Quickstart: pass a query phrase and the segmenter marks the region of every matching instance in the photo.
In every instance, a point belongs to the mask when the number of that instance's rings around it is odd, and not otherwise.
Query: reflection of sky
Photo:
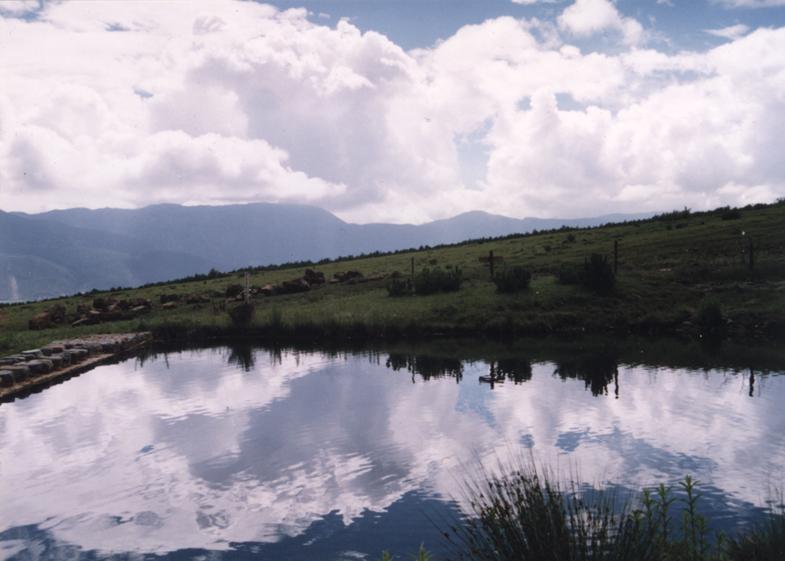
[[[32,524],[63,541],[102,551],[165,552],[185,548],[228,549],[231,542],[297,543],[333,519],[351,528],[374,513],[391,511],[414,492],[457,497],[461,467],[478,457],[485,460],[506,457],[511,451],[532,448],[536,457],[567,469],[578,469],[585,481],[609,481],[634,488],[694,474],[725,501],[763,504],[770,486],[781,486],[785,455],[785,420],[780,405],[785,397],[785,378],[773,376],[757,383],[755,397],[748,396],[747,377],[724,374],[620,367],[620,397],[591,395],[582,381],[555,378],[553,364],[534,364],[532,380],[519,385],[506,382],[492,391],[476,379],[488,369],[483,363],[466,364],[462,384],[448,378],[413,381],[406,371],[395,372],[361,357],[331,359],[319,354],[285,353],[278,364],[259,352],[250,372],[226,364],[228,350],[204,350],[168,355],[139,366],[132,361],[99,369],[21,401],[0,406],[0,530]]]

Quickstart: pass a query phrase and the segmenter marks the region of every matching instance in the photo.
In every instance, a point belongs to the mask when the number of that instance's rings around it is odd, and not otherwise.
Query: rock
[[[34,330],[39,330],[49,328],[52,322],[49,312],[42,312],[35,315],[29,320],[29,329]]]
[[[209,296],[202,294],[190,294],[185,297],[185,302],[188,304],[194,304],[209,303],[210,301]]]
[[[92,307],[97,310],[105,310],[109,308],[109,307],[117,302],[115,298],[98,297],[93,299]]]
[[[305,279],[293,279],[295,280],[285,281],[278,286],[277,292],[284,294],[289,294],[296,293],[305,292],[310,290],[310,286]]]
[[[51,343],[41,349],[44,355],[47,356],[56,353],[61,353],[65,350],[65,346],[61,344]]]
[[[165,303],[162,306],[163,309],[169,310],[177,308],[177,303],[174,301],[169,301]]]
[[[15,381],[14,377],[12,373],[6,370],[0,370],[0,387],[9,387],[13,385]]]
[[[27,379],[30,375],[31,371],[27,364],[20,364],[6,367],[2,369],[13,374],[15,381],[19,382]]]
[[[24,357],[17,355],[11,355],[13,356],[0,357],[0,366],[17,364],[17,363],[25,361]]]
[[[259,294],[261,294],[265,296],[271,296],[275,294],[276,290],[274,286],[270,284],[267,284],[259,289]]]
[[[150,308],[149,306],[141,305],[142,306],[137,306],[131,309],[130,312],[134,315],[139,315],[143,314],[148,313],[150,312]]]
[[[232,284],[227,286],[225,290],[225,297],[230,298],[235,298],[242,295],[244,289],[242,285],[238,284]]]
[[[63,353],[59,353],[63,360],[63,366],[68,366],[72,364],[72,358],[71,354],[66,351],[61,352]]]
[[[48,312],[50,316],[52,322],[56,324],[61,324],[65,322],[66,318],[66,307],[62,304],[56,304],[49,309]]]
[[[89,319],[85,317],[83,317],[71,323],[71,327],[78,327],[84,325],[88,325],[92,323],[94,323]]]
[[[87,357],[88,353],[87,349],[81,348],[71,348],[66,351],[71,357],[71,363],[78,362]]]
[[[326,281],[325,276],[323,272],[318,272],[314,270],[310,269],[306,269],[303,277],[306,282],[311,286],[324,284]]]
[[[162,304],[177,302],[182,298],[179,294],[161,294],[159,297],[159,302]]]
[[[334,274],[334,278],[339,282],[343,282],[356,281],[363,278],[364,275],[361,272],[354,270],[343,272],[338,272]]]
[[[49,373],[53,370],[54,366],[53,361],[46,359],[36,359],[28,362],[27,365],[31,374],[37,375]]]
[[[39,349],[32,349],[30,350],[22,351],[21,354],[25,359],[25,360],[29,361],[34,359],[43,358],[43,352]]]
[[[63,355],[59,354],[52,354],[46,358],[52,363],[52,369],[58,369],[64,367],[64,362]]]

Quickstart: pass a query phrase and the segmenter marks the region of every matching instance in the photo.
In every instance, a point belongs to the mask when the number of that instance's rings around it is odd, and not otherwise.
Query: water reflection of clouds
[[[132,362],[102,368],[26,400],[0,408],[0,465],[3,481],[0,529],[43,522],[59,538],[93,550],[158,552],[187,547],[222,549],[230,542],[272,541],[299,534],[332,511],[346,524],[370,511],[382,511],[416,489],[427,488],[444,495],[459,495],[460,467],[474,458],[504,458],[521,443],[532,447],[539,458],[577,465],[587,481],[611,480],[634,487],[691,472],[740,500],[760,503],[765,487],[762,474],[785,467],[782,418],[776,406],[785,396],[785,385],[771,382],[754,401],[731,378],[633,368],[620,369],[621,398],[593,396],[582,383],[553,376],[554,364],[535,364],[531,379],[519,385],[508,383],[491,391],[477,384],[477,374],[488,368],[481,363],[463,365],[463,383],[441,378],[413,385],[408,377],[358,357],[331,360],[321,355],[284,353],[279,362],[256,356],[250,372],[224,367],[228,351],[186,352],[147,363],[136,373]]]

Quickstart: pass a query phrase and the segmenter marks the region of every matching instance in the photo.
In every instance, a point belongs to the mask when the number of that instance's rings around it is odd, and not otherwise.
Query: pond
[[[783,485],[785,456],[785,369],[780,358],[740,347],[738,352],[662,346],[548,345],[537,341],[472,349],[465,342],[456,341],[437,344],[340,351],[234,346],[158,352],[99,368],[27,398],[0,405],[0,559],[192,558],[298,560],[377,559],[384,548],[408,557],[423,543],[438,557],[446,552],[439,525],[458,517],[462,483],[478,464],[530,457],[560,473],[570,473],[588,485],[633,490],[660,483],[675,485],[688,473],[701,481],[703,511],[712,516],[712,528],[733,532],[761,517],[763,508]]]

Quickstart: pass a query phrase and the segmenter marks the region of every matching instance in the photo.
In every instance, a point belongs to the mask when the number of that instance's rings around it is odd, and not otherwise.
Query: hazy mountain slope
[[[191,274],[195,270],[203,270],[207,264],[199,257],[160,250],[149,243],[103,231],[75,227],[55,221],[0,212],[0,300],[29,299],[72,293],[98,287],[127,286]]]
[[[421,225],[393,224],[348,224],[323,209],[309,206],[258,203],[215,207],[203,206],[156,205],[139,209],[66,209],[35,215],[3,213],[0,219],[0,300],[12,297],[32,298],[113,286],[130,286],[206,272],[211,268],[230,270],[249,266],[326,258],[457,242],[475,238],[499,236],[567,225],[585,226],[638,217],[620,215],[572,220],[527,218],[517,219],[480,212],[471,212]],[[17,285],[12,291],[12,278]]]

